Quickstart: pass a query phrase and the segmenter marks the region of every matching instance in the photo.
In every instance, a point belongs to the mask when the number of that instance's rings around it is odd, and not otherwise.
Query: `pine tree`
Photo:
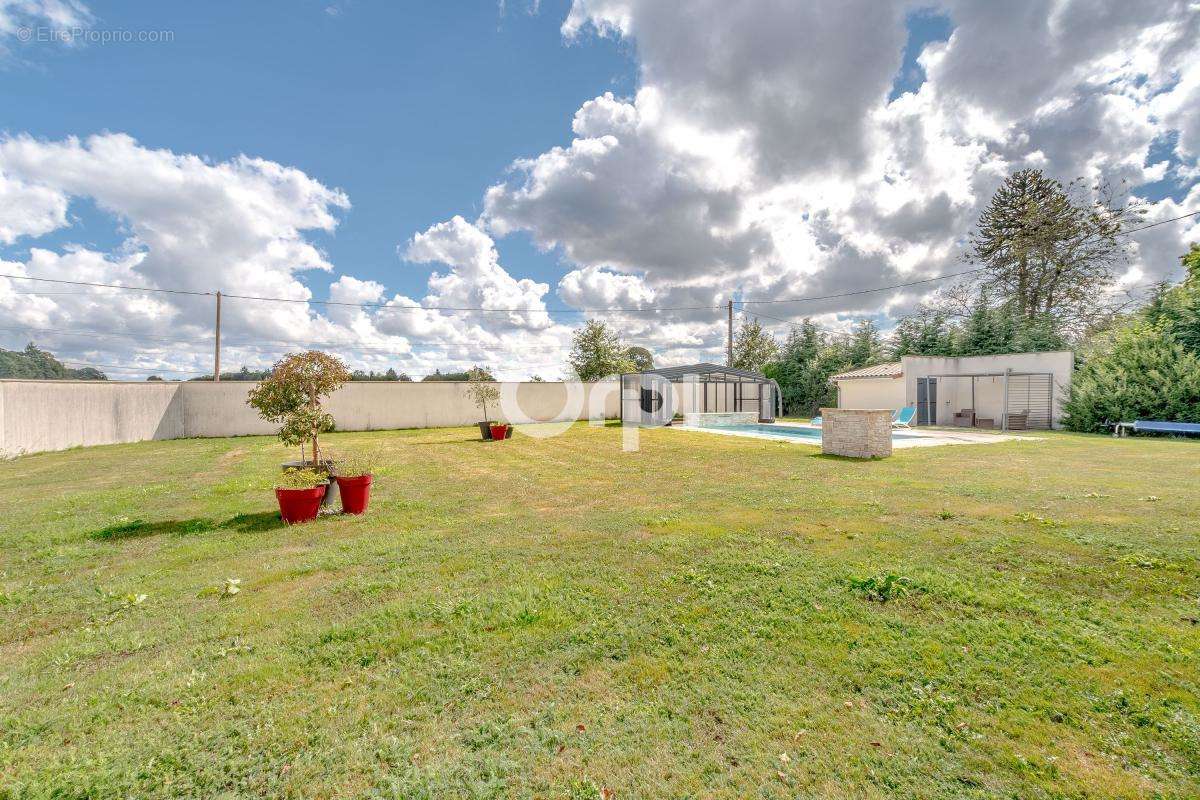
[[[1115,267],[1128,259],[1130,243],[1120,236],[1130,223],[1140,220],[1144,210],[1139,203],[1119,205],[1106,185],[1085,190],[1078,181],[1065,188],[1036,169],[1025,169],[1009,175],[983,212],[971,240],[973,260],[986,270],[982,285],[1000,305],[1011,305],[1019,318],[1030,323],[1043,314],[1053,317],[1059,329],[1081,329],[1104,311],[1100,299],[1113,281]]]

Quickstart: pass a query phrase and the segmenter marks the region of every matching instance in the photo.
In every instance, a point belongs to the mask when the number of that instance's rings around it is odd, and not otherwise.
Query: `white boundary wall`
[[[175,438],[274,434],[278,427],[262,420],[244,401],[254,382],[143,382],[0,380],[0,454],[4,457],[76,447]],[[340,430],[375,430],[464,426],[481,421],[480,409],[466,395],[466,382],[352,382],[335,392],[325,404]],[[582,383],[582,397],[569,398],[568,384],[555,382],[498,384],[504,393],[514,392],[521,412],[507,415],[499,408],[489,408],[489,417],[517,424],[619,417],[619,382]]]

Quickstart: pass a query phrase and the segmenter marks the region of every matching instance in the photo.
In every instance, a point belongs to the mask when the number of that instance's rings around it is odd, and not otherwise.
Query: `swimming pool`
[[[765,423],[756,424],[739,424],[704,427],[699,429],[744,433],[752,433],[764,435],[777,436],[792,439],[799,439],[808,440],[818,444],[821,440],[821,429],[813,428]]]
[[[740,423],[722,426],[704,426],[700,427],[676,423],[666,428],[681,431],[714,433],[719,435],[752,438],[761,441],[788,442],[798,445],[817,447],[822,446],[822,433],[820,428],[804,424],[782,423]],[[922,429],[893,429],[891,433],[893,449],[962,444],[986,444],[1012,441],[1033,442],[1044,441],[1040,437],[1016,436],[994,432],[955,430]]]
[[[737,435],[749,435],[757,437],[796,441],[817,445],[821,444],[822,434],[820,428],[797,425],[762,423],[755,424],[735,424],[694,427],[686,426],[680,428],[686,430],[696,430]],[[892,440],[922,440],[931,438],[925,434],[912,431],[904,431],[892,430]]]

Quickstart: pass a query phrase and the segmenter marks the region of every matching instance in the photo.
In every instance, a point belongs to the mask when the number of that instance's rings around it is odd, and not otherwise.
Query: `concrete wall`
[[[901,408],[908,404],[906,397],[906,382],[901,378],[881,377],[883,378],[855,378],[838,381],[838,407],[844,409],[873,409],[886,408],[894,410]]]
[[[0,455],[5,457],[72,447],[186,437],[212,437],[274,433],[278,427],[264,421],[244,402],[253,382],[129,382],[0,380]],[[351,382],[332,395],[326,403],[340,430],[367,430],[471,425],[482,419],[482,413],[466,394],[468,384],[453,382],[405,383],[397,382]],[[488,417],[516,423],[619,417],[619,386],[614,382],[576,384],[546,383],[501,383],[502,407],[488,410]]]

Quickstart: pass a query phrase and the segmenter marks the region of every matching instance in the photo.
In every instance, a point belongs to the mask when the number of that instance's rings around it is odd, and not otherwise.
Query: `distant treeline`
[[[407,373],[397,373],[392,367],[383,372],[355,370],[351,374],[351,381],[402,382],[411,382],[412,378]],[[221,381],[262,381],[270,374],[270,370],[251,370],[244,366],[238,372],[221,372]],[[205,375],[199,377],[188,379],[192,381],[213,381],[213,375]],[[162,380],[157,376],[151,376],[146,380]]]
[[[448,372],[444,373],[435,368],[435,372],[422,378],[422,382],[436,382],[440,381],[451,382],[465,382],[471,380],[473,373],[477,373],[483,380],[490,381],[496,381],[493,374],[488,368],[477,365],[470,370],[459,372]]]
[[[107,375],[92,367],[76,368],[66,367],[50,353],[31,343],[22,351],[12,351],[0,349],[0,378],[59,379],[92,380],[107,380]]]

